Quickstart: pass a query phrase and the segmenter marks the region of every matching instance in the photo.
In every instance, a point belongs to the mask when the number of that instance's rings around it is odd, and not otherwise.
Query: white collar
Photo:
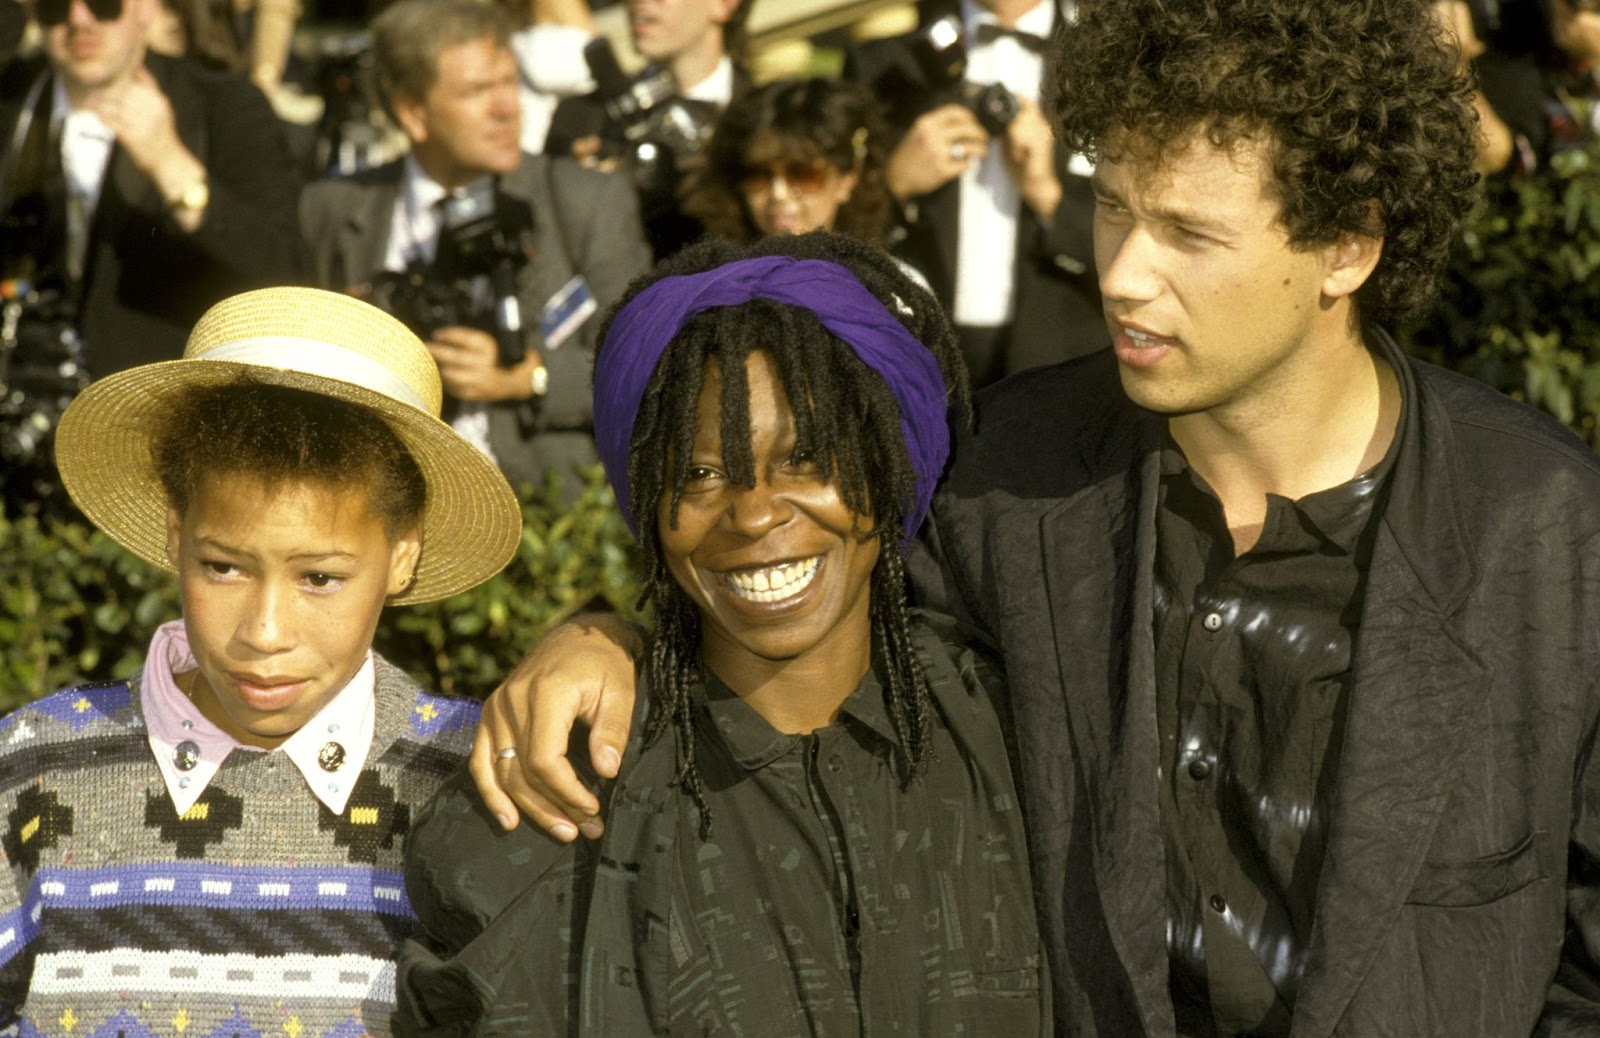
[[[162,624],[152,639],[143,670],[141,701],[149,743],[175,809],[180,817],[193,807],[233,751],[284,754],[302,774],[315,797],[336,814],[342,814],[371,749],[375,727],[376,697],[375,664],[370,650],[354,677],[309,721],[273,751],[240,744],[203,715],[179,688],[175,676],[197,668],[182,620]]]
[[[730,58],[724,55],[710,74],[699,82],[690,87],[681,90],[679,95],[686,99],[708,102],[725,108],[732,100],[734,81],[733,65]]]

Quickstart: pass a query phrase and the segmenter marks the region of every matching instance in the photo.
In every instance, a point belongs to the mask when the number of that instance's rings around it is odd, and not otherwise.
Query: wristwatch
[[[548,393],[549,383],[549,373],[546,365],[540,364],[534,367],[531,372],[530,387],[532,395],[536,397],[543,397]]]
[[[189,184],[167,201],[172,210],[180,212],[202,212],[209,204],[209,187],[207,179],[203,176]]]

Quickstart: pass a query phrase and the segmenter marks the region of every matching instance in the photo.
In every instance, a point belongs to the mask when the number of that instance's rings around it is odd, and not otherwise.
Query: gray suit
[[[1404,435],[1378,523],[1356,647],[1327,848],[1291,1033],[1297,1038],[1600,1034],[1600,753],[1600,458],[1554,422],[1480,384],[1404,358],[1388,339],[1378,339],[1408,387]],[[1167,985],[1164,860],[1157,789],[1163,762],[1157,733],[1152,584],[1162,419],[1131,404],[1120,388],[1115,360],[1108,352],[1008,379],[981,399],[977,434],[960,442],[933,511],[937,570],[915,559],[923,599],[957,613],[1005,658],[1039,902],[1053,969],[1058,1030],[1079,1036],[1173,1036],[1176,1027]]]
[[[572,467],[597,462],[592,439],[592,365],[601,313],[619,297],[629,282],[648,268],[650,255],[641,232],[635,196],[624,178],[583,169],[573,160],[524,154],[520,167],[500,179],[500,190],[532,205],[537,250],[518,275],[518,293],[530,346],[540,351],[550,376],[548,394],[535,404],[521,401],[490,405],[490,443],[503,471],[514,485],[542,484],[549,470],[561,474],[570,487]],[[316,285],[361,295],[384,266],[394,208],[403,184],[403,163],[399,161],[351,177],[314,183],[304,191],[300,208],[302,232],[310,249],[309,268]],[[539,333],[537,319],[545,304],[576,275],[583,276],[599,310],[557,348],[547,348]]]

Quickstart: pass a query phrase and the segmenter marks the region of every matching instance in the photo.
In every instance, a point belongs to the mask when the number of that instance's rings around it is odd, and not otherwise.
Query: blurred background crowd
[[[448,393],[446,417],[522,487],[530,510],[522,562],[465,603],[447,604],[380,648],[438,687],[480,691],[544,624],[597,597],[628,610],[636,587],[629,550],[594,471],[587,382],[601,311],[655,261],[707,233],[735,240],[829,228],[883,243],[953,316],[975,384],[1093,350],[1104,342],[1091,245],[1090,161],[1055,144],[1048,115],[1048,37],[1084,0],[235,0],[0,0],[0,638],[17,647],[0,672],[0,709],[121,660],[120,632],[162,611],[160,585],[76,522],[54,479],[49,437],[62,407],[94,377],[180,354],[188,327],[211,302],[259,284],[300,283],[356,294],[398,315],[430,345]],[[1595,443],[1600,384],[1600,160],[1594,97],[1600,90],[1600,4],[1595,0],[1437,0],[1433,7],[1478,81],[1485,205],[1464,234],[1437,313],[1402,334],[1409,347],[1549,409]],[[510,630],[500,651],[454,649],[467,635]]]

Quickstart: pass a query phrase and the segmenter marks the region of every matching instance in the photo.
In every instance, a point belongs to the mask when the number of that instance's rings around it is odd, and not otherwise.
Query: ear
[[[425,142],[429,139],[426,106],[421,100],[405,94],[397,93],[391,98],[390,107],[401,129],[414,144]]]
[[[834,203],[841,206],[848,202],[859,181],[859,173],[853,169],[840,175],[832,195]]]
[[[1334,299],[1352,296],[1370,276],[1381,256],[1383,241],[1382,237],[1355,233],[1346,233],[1324,250],[1324,275],[1321,289],[1325,298]]]
[[[169,505],[166,514],[166,542],[165,549],[168,562],[176,568],[178,559],[181,536],[182,519],[177,510]]]
[[[396,538],[391,548],[391,553],[387,587],[387,594],[391,597],[401,594],[412,586],[421,551],[421,528],[413,527]]]

